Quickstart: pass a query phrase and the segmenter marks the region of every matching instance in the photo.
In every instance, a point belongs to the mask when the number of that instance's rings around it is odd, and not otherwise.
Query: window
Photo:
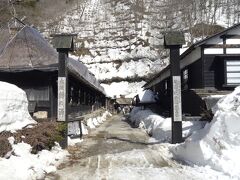
[[[229,85],[236,85],[240,84],[240,60],[235,60],[237,61],[231,60],[226,60],[225,68],[227,69],[225,69],[226,75],[226,84]]]
[[[184,82],[187,82],[188,78],[188,69],[185,69],[183,72],[183,78]]]

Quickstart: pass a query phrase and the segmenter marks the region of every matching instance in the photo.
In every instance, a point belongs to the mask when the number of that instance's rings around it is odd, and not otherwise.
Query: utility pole
[[[170,60],[171,80],[171,106],[172,126],[172,142],[173,144],[182,142],[182,112],[181,91],[181,78],[180,61],[180,57],[179,50],[185,42],[184,36],[182,32],[171,31],[173,32],[168,32],[164,37],[164,42],[165,48],[171,49],[170,50]]]

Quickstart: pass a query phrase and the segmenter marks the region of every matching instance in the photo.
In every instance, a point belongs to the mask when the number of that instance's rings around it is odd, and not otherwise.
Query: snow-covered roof
[[[25,25],[12,37],[8,29],[4,29],[0,30],[0,37],[6,37],[4,38],[0,38],[0,72],[19,72],[36,70],[45,71],[58,71],[58,53],[42,36],[35,28]],[[68,58],[68,68],[69,72],[75,75],[85,83],[89,85],[95,89],[105,94],[104,89],[97,80],[90,72],[85,65],[78,61]],[[3,35],[6,34],[6,36]]]

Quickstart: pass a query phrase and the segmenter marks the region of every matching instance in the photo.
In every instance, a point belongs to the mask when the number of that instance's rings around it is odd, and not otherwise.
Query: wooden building
[[[132,104],[132,98],[120,97],[118,98],[116,98],[116,103],[117,103],[121,106],[131,106]]]
[[[36,29],[25,24],[18,20],[16,20],[7,27],[0,28],[0,80],[14,84],[25,90],[30,104],[29,110],[38,117],[42,116],[42,118],[51,118],[55,119],[57,115],[57,88],[58,66],[58,53],[42,36]],[[105,106],[105,93],[103,89],[92,73],[90,73],[85,65],[78,61],[70,58],[67,59],[68,82],[68,111],[71,113],[78,112],[85,113],[91,111],[94,104],[97,108]]]
[[[228,92],[228,90],[233,90],[236,86],[240,85],[240,24],[237,24],[221,32],[196,43],[189,47],[180,57],[180,62],[182,85],[183,112],[193,115],[199,115],[206,108],[202,97],[212,94],[224,94]],[[159,94],[160,98],[160,104],[168,109],[170,108],[170,67],[168,66],[164,69],[144,85],[144,89],[151,89]]]

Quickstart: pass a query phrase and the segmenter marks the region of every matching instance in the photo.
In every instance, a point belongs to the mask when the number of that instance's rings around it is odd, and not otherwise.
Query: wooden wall
[[[36,104],[35,112],[38,111],[46,111],[48,118],[55,119],[57,118],[57,71],[53,72],[30,71],[32,72],[5,73],[3,72],[0,73],[0,81],[8,82],[9,83],[14,84],[21,88],[27,93],[28,99],[30,103],[35,102]],[[105,96],[77,78],[69,74],[68,91],[68,113],[79,112],[86,113],[101,107],[105,106]]]

